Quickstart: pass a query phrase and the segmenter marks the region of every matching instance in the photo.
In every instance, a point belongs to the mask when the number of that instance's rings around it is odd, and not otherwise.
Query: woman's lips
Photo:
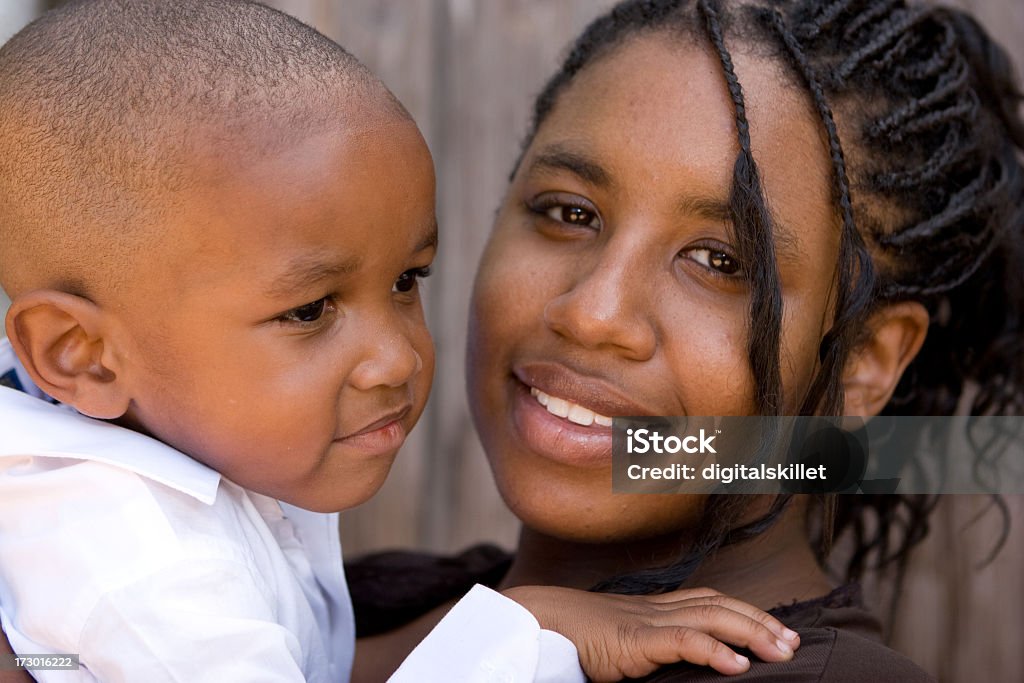
[[[571,466],[598,468],[610,464],[612,447],[612,427],[593,423],[588,426],[579,424],[553,414],[538,401],[538,397],[531,394],[531,388],[513,377],[511,412],[515,431],[528,449],[545,458]]]
[[[565,364],[547,361],[526,361],[513,365],[512,372],[514,378],[528,387],[535,388],[541,392],[579,405],[596,414],[610,417],[656,415],[650,407],[637,402],[620,388],[618,383],[609,381],[591,369],[575,368]]]

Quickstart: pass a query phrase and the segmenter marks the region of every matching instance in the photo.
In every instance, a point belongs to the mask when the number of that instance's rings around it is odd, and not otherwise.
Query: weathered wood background
[[[434,276],[427,284],[428,314],[438,351],[437,375],[429,408],[379,496],[344,516],[343,533],[348,553],[395,547],[417,547],[447,551],[486,539],[512,548],[516,533],[515,521],[501,503],[470,424],[463,387],[463,360],[467,302],[474,270],[527,122],[530,100],[554,68],[568,41],[612,2],[601,0],[267,0],[269,4],[297,16],[343,44],[387,82],[417,120],[433,152],[438,172],[442,245]],[[999,531],[998,519],[992,513],[971,524],[985,501],[962,497],[948,501],[935,519],[933,536],[917,557],[906,580],[892,642],[944,681],[1024,681],[1024,583],[1024,501],[1010,500],[1016,515],[1009,542],[995,562],[977,569]],[[973,9],[987,27],[1024,65],[1024,3],[1020,0],[962,0],[956,4]],[[0,0],[0,42],[48,2],[24,0]]]

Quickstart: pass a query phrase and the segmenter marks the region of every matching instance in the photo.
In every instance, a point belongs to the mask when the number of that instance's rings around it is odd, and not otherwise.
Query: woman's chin
[[[610,481],[598,486],[587,486],[563,481],[529,482],[513,477],[504,482],[497,476],[500,491],[506,504],[525,527],[533,531],[565,542],[589,544],[607,544],[630,543],[676,534],[684,536],[699,523],[705,497],[677,495],[629,495],[612,493]],[[508,481],[516,482],[515,486],[507,486]]]

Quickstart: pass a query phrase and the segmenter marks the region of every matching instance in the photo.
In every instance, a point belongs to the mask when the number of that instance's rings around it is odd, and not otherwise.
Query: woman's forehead
[[[738,149],[730,100],[719,69],[703,50],[670,45],[665,38],[652,36],[631,40],[590,64],[577,75],[559,97],[552,111],[538,131],[537,142],[542,144],[552,139],[576,139],[576,146],[587,146],[589,154],[612,164],[618,160],[641,159],[691,165],[705,169],[724,183],[731,177],[729,169]]]

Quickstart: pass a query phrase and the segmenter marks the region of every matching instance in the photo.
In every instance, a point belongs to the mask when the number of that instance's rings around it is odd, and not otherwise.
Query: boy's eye
[[[326,310],[328,299],[326,296],[318,300],[293,309],[281,316],[282,320],[290,322],[307,323],[316,321],[320,319]]]
[[[594,227],[598,218],[595,212],[584,207],[571,205],[557,205],[549,207],[546,211],[546,215],[555,220],[572,225],[588,227]]]
[[[422,267],[408,270],[402,273],[396,281],[393,287],[393,291],[399,293],[406,293],[412,291],[416,286],[418,279],[429,277],[431,271],[430,267]]]
[[[729,276],[737,275],[741,269],[739,261],[726,251],[714,248],[706,247],[693,248],[686,252],[687,256],[701,265],[719,274]]]

